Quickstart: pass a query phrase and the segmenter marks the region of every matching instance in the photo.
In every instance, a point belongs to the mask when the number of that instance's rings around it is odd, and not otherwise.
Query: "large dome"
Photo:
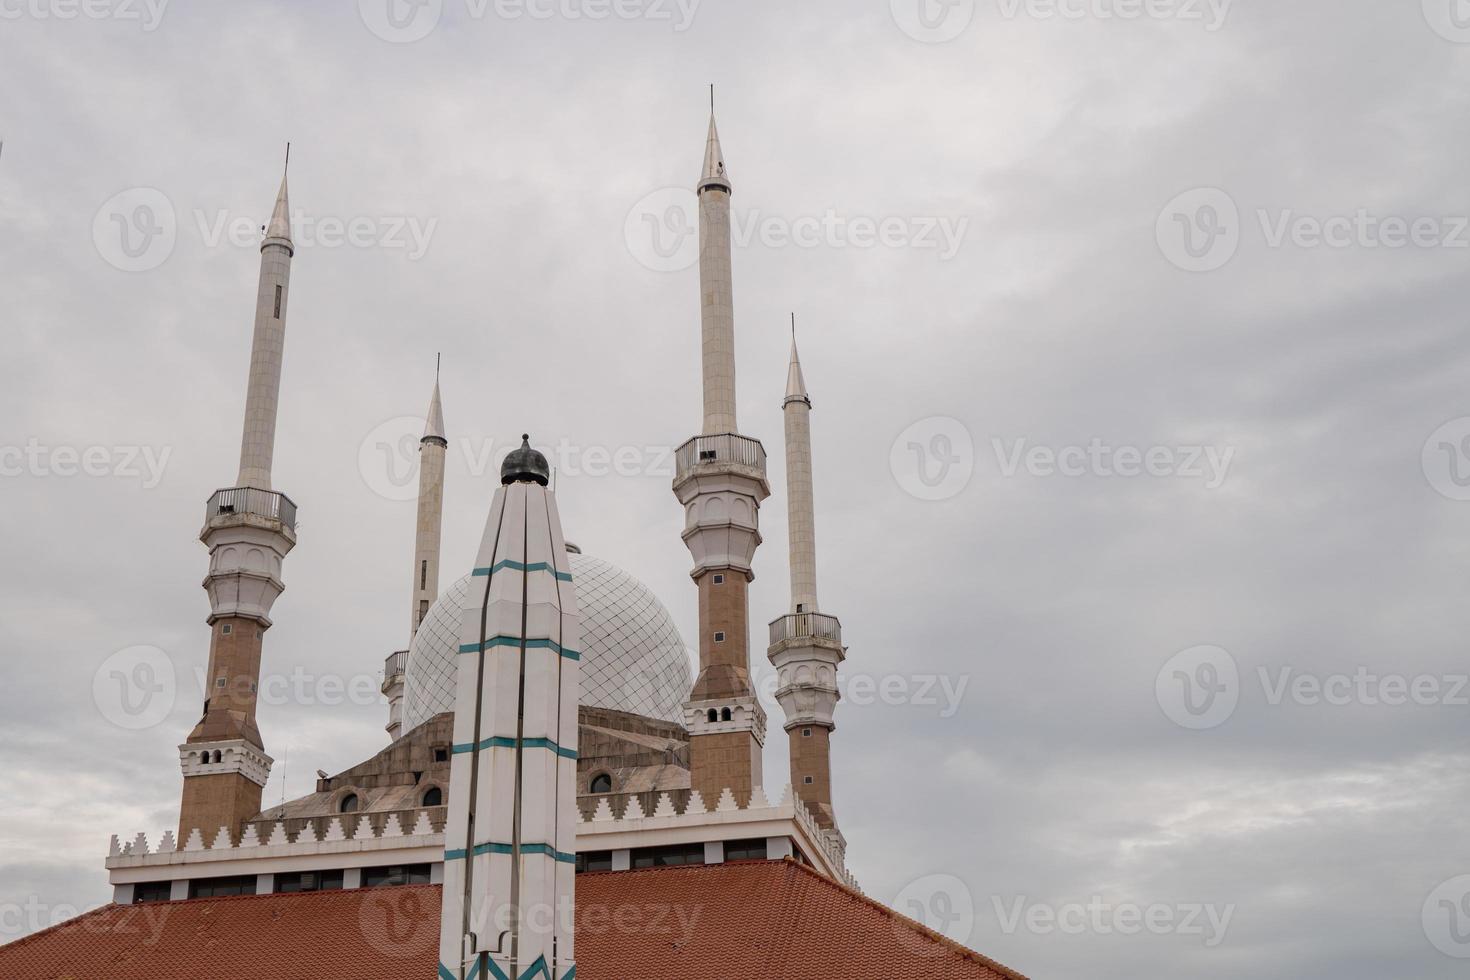
[[[582,620],[579,703],[682,724],[682,706],[692,685],[688,651],[667,609],[649,588],[629,574],[604,560],[573,552],[568,555]],[[456,690],[462,611],[470,602],[472,574],[457,580],[430,608],[413,640],[405,669],[403,731],[408,732],[439,713],[453,710]]]

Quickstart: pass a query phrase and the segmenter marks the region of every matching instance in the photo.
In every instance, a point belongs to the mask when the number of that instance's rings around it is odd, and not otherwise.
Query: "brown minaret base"
[[[819,825],[828,830],[837,828],[832,803],[830,748],[831,729],[823,726],[810,725],[789,729],[791,783],[796,796],[808,806]]]
[[[763,783],[762,746],[748,719],[756,704],[748,666],[748,580],[745,572],[726,568],[700,571],[695,578],[699,593],[700,653],[701,670],[690,695],[690,709],[703,715],[692,729],[690,743],[691,787],[699,791],[708,808],[716,806],[724,789],[730,789],[738,806],[747,807],[754,788]]]

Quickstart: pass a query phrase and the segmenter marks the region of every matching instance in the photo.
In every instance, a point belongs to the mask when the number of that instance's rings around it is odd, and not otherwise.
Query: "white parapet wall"
[[[196,830],[180,849],[170,831],[153,847],[142,833],[125,842],[114,834],[105,865],[119,901],[138,883],[243,875],[263,875],[422,864],[443,865],[444,837],[431,829],[427,811],[421,810],[413,826],[405,827],[393,816],[375,837],[362,813],[333,818],[319,837],[308,828],[289,841],[284,824],[278,822],[264,840],[251,825],[237,846],[224,827],[207,842]],[[711,808],[695,793],[681,814],[665,793],[649,815],[634,796],[621,817],[614,815],[607,800],[602,800],[591,819],[577,823],[577,852],[628,851],[640,848],[701,842],[708,844],[760,838],[788,841],[822,873],[852,888],[859,887],[842,860],[845,845],[839,836],[822,829],[788,785],[780,801],[773,804],[759,788],[746,808],[739,808],[728,788]],[[364,822],[352,828],[366,831],[350,838],[343,820]],[[788,856],[783,847],[772,852],[772,858]],[[436,868],[433,880],[441,880]]]

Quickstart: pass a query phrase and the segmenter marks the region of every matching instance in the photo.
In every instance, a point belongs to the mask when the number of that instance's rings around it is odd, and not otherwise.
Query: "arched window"
[[[713,723],[717,722],[719,720],[719,716],[717,710],[713,708],[710,708],[707,714],[707,718],[708,722]]]
[[[213,756],[213,761],[216,763],[220,763],[222,760],[222,752],[219,750],[215,750]]]
[[[437,807],[443,805],[443,795],[442,790],[438,787],[432,787],[423,794],[422,807]]]
[[[590,792],[594,794],[602,794],[611,793],[613,788],[611,776],[605,773],[596,776],[591,780],[590,787]]]
[[[721,710],[721,720],[728,722],[732,720],[732,713],[731,708],[727,707]]]
[[[349,794],[341,800],[339,807],[339,812],[344,813],[351,813],[356,812],[359,808],[360,801],[356,794]]]

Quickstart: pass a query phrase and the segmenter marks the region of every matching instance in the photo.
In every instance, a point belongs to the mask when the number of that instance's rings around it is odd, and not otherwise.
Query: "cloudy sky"
[[[1470,349],[1463,339],[1470,251],[1470,5],[1461,0],[831,0],[799,4],[721,0],[367,0],[335,4],[0,0],[0,259],[6,271],[0,387],[0,644],[6,668],[0,726],[0,934],[9,939],[106,899],[107,837],[174,826],[180,785],[176,747],[198,714],[207,642],[202,503],[236,474],[258,252],[288,139],[297,233],[275,477],[302,509],[264,668],[291,692],[260,709],[275,802],[381,748],[386,707],[336,687],[375,688],[384,656],[406,643],[412,542],[411,469],[395,448],[421,424],[440,350],[450,442],[444,584],[470,566],[494,483],[495,457],[523,430],[554,453],[567,536],[649,583],[692,637],[696,608],[666,454],[699,427],[698,289],[688,222],[713,81],[736,211],[735,281],[741,427],[773,451],[751,614],[764,623],[787,603],[780,408],[792,310],[813,395],[821,599],[851,645],[834,755],[837,808],[863,888],[1034,978],[1454,978],[1470,954],[1470,700],[1465,583],[1470,573]],[[138,646],[163,651],[172,690],[143,728],[118,710],[111,671]],[[775,705],[766,781],[786,782]]]

